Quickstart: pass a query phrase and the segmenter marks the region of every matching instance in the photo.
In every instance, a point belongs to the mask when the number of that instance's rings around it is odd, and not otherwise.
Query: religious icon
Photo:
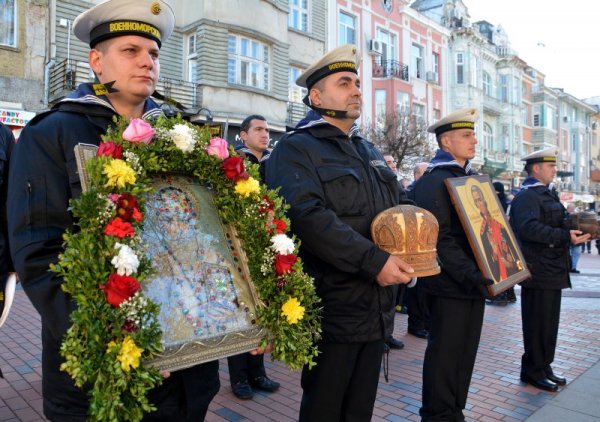
[[[146,196],[146,217],[141,237],[146,246],[147,254],[156,272],[144,286],[145,295],[161,306],[159,320],[163,333],[164,354],[150,363],[158,367],[172,369],[182,366],[189,358],[199,362],[238,353],[257,346],[264,333],[256,324],[255,312],[257,297],[248,275],[244,260],[236,259],[242,252],[231,233],[221,223],[209,189],[184,176],[168,175],[154,178],[152,191]]]
[[[493,280],[494,284],[488,287],[489,294],[495,296],[516,284],[530,277],[524,258],[491,183],[487,175],[465,177],[446,179],[445,183],[465,231],[479,268],[485,277]]]

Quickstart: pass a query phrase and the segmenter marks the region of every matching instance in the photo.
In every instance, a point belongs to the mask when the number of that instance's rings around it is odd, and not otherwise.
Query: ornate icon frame
[[[484,276],[494,281],[493,285],[487,287],[490,295],[496,296],[518,283],[530,277],[531,275],[517,241],[493,187],[488,175],[472,176],[446,179],[445,184],[449,192],[451,200],[456,210],[476,260],[478,267]],[[479,191],[493,221],[484,227],[482,225],[484,219],[475,202],[473,192],[477,190]],[[499,248],[503,249],[509,259],[498,258],[498,254],[503,255]]]
[[[235,286],[237,306],[247,314],[247,323],[238,329],[207,337],[203,335],[191,335],[183,340],[171,341],[162,322],[164,351],[145,363],[161,370],[174,371],[202,363],[246,352],[258,347],[267,333],[256,321],[256,308],[261,305],[247,265],[247,258],[242,244],[233,226],[223,224],[214,205],[204,201],[205,210],[214,214],[210,216],[216,222],[211,228],[215,230],[211,235],[216,237],[220,233],[222,238],[218,239],[222,251],[226,247],[229,253],[226,262],[233,275],[231,280]],[[155,177],[155,184],[162,186],[169,183],[181,189],[181,178],[194,187],[195,193],[191,193],[192,196],[213,197],[209,188],[187,176],[169,174]],[[85,161],[96,154],[97,147],[93,145],[80,144],[74,148],[83,191],[87,189],[87,172],[85,168]],[[159,297],[160,293],[151,289],[158,289],[158,285],[153,287],[153,281],[160,277],[167,278],[173,274],[156,274],[142,286],[146,297]],[[169,310],[162,308],[158,320],[173,320],[173,314],[166,314]],[[200,199],[196,197],[190,203],[198,204]],[[165,328],[179,330],[180,325]],[[140,237],[144,238],[144,229]],[[203,195],[197,193],[203,191]],[[184,314],[178,323],[184,318]]]

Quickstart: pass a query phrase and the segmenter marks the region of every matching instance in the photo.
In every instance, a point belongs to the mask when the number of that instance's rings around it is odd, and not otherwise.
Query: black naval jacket
[[[62,338],[70,325],[69,314],[76,306],[61,288],[62,278],[49,271],[49,264],[58,262],[58,256],[64,249],[62,236],[66,229],[72,228],[74,221],[69,209],[69,200],[80,195],[81,187],[73,148],[79,143],[98,145],[109,124],[117,114],[104,97],[97,98],[84,83],[71,97],[57,104],[53,110],[36,116],[23,131],[12,153],[9,180],[8,205],[9,235],[14,265],[26,293],[42,319],[42,354],[44,413],[50,420],[71,421],[85,421],[88,407],[86,392],[76,387],[68,374],[58,369],[63,360],[59,353]],[[194,398],[191,402],[193,407],[202,400],[202,394],[213,396],[218,390],[219,384],[200,378],[202,364],[198,366],[173,373],[162,385],[149,393],[149,400],[162,411],[173,412],[182,404],[171,402],[179,399],[178,392],[183,387],[189,396]],[[161,112],[156,103],[148,98],[145,105],[144,118],[157,117]]]
[[[394,296],[392,287],[380,287],[375,279],[389,257],[388,253],[378,248],[371,240],[370,223],[378,213],[407,199],[393,172],[388,168],[381,153],[369,142],[358,135],[356,127],[348,136],[312,110],[296,129],[278,142],[266,164],[266,180],[270,189],[281,187],[280,193],[291,207],[288,212],[292,231],[301,241],[300,253],[306,272],[314,278],[317,293],[323,301],[323,340],[341,343],[364,342],[379,340],[391,335],[394,312]]]
[[[417,205],[433,213],[439,224],[439,230],[437,246],[437,252],[442,272],[438,275],[421,278],[419,282],[424,282],[426,292],[430,294],[456,298],[481,299],[486,296],[486,291],[484,286],[477,282],[484,277],[476,265],[476,261],[457,213],[452,203],[444,181],[449,178],[462,177],[476,174],[457,165],[443,162],[452,159],[450,155],[440,150],[432,162],[437,164],[429,167],[425,174],[418,180],[414,188],[414,198]]]
[[[7,277],[8,273],[14,271],[9,251],[9,247],[7,233],[7,223],[6,212],[9,159],[14,143],[14,138],[10,129],[0,123],[0,278]],[[5,281],[0,279],[0,282]]]
[[[526,187],[517,194],[511,203],[510,216],[510,223],[518,240],[526,262],[532,275],[530,279],[524,281],[520,284],[525,287],[539,289],[562,289],[571,287],[569,271],[570,267],[570,231],[562,227],[566,214],[566,210],[555,193],[538,182],[536,186]],[[538,181],[528,177],[524,182],[525,187]]]

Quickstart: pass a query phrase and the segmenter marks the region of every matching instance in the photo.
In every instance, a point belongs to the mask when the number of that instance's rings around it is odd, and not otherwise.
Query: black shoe
[[[563,386],[567,384],[567,382],[566,378],[555,375],[557,374],[551,373],[548,376],[547,374],[547,379],[551,381],[560,386]]]
[[[254,395],[254,393],[251,387],[248,382],[249,381],[241,381],[232,386],[232,390],[235,396],[240,399],[245,400],[251,399]]]
[[[408,328],[407,331],[408,333],[420,338],[425,339],[427,339],[428,335],[428,331],[424,329],[414,329]]]
[[[268,392],[274,392],[280,387],[280,383],[273,381],[265,376],[259,376],[250,381],[251,387]]]
[[[391,336],[390,336],[386,342],[387,346],[391,349],[395,349],[399,350],[404,348],[404,343],[401,341],[396,339]]]
[[[524,382],[529,384],[539,389],[552,392],[556,392],[558,389],[558,385],[554,382],[546,378],[535,380],[525,375],[521,375],[520,379]]]
[[[571,273],[579,274],[580,272],[579,270],[575,269],[571,269],[570,272]]]

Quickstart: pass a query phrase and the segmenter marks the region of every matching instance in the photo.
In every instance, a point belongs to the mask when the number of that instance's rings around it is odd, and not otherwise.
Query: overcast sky
[[[507,33],[512,47],[524,61],[546,75],[546,86],[564,88],[567,93],[581,99],[600,95],[600,34],[598,30],[600,17],[600,0],[576,0],[560,1],[538,0],[463,0],[469,11],[472,21],[485,20],[495,25],[501,25]]]

